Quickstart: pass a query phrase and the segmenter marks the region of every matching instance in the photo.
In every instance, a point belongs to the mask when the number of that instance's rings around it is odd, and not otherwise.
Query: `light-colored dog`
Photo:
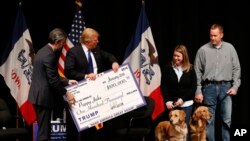
[[[169,121],[163,121],[158,124],[155,129],[155,140],[158,141],[167,141],[165,140],[172,141],[186,141],[187,131],[188,133],[187,125],[185,122],[186,113],[182,110],[171,110],[169,114]]]
[[[199,106],[194,112],[190,121],[190,135],[191,141],[206,141],[206,131],[207,121],[210,119],[211,115],[208,109],[208,107],[204,106]]]

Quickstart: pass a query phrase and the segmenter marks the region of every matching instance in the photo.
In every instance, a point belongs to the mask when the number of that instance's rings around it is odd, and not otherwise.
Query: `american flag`
[[[84,19],[82,15],[82,13],[79,5],[77,5],[77,7],[75,15],[71,26],[71,30],[66,41],[66,43],[63,48],[58,62],[58,71],[60,75],[61,76],[65,77],[64,74],[64,62],[66,58],[66,54],[69,49],[75,46],[80,43],[79,40],[82,31],[85,27],[85,24]]]

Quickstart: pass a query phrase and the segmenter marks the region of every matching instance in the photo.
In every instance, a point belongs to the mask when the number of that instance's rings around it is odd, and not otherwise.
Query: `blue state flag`
[[[0,60],[0,73],[4,78],[6,84],[9,88],[11,94],[16,101],[21,113],[21,114],[29,125],[35,121],[36,117],[35,111],[33,106],[28,100],[29,88],[30,88],[32,72],[33,68],[32,64],[34,57],[34,51],[32,46],[32,42],[22,9],[20,4],[18,8],[15,24],[12,35],[9,45],[6,47],[4,52]]]
[[[154,99],[155,101],[155,108],[152,117],[153,120],[157,118],[164,110],[164,103],[160,88],[161,78],[161,72],[160,67],[158,61],[158,55],[157,51],[150,26],[149,25],[148,19],[146,14],[145,7],[144,3],[143,2],[135,33],[132,38],[127,48],[126,47],[125,58],[123,64],[128,63],[129,63],[132,69],[137,80],[141,90],[144,95],[144,96],[148,96]]]

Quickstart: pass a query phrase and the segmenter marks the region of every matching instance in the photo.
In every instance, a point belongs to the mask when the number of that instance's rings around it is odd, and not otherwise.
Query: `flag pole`
[[[16,102],[16,117],[20,117],[19,116],[19,106],[17,100]],[[17,129],[19,126],[19,122],[18,118],[16,118],[16,125]],[[20,0],[19,3],[19,5],[17,6],[21,7],[22,5],[22,1]]]

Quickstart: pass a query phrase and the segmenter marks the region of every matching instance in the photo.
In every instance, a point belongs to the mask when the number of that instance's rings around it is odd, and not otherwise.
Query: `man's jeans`
[[[215,125],[214,127],[215,119],[215,113],[217,104],[219,107],[220,105],[220,115],[222,123],[221,122],[222,128],[221,127],[222,136],[222,140],[225,141],[230,141],[230,127],[231,123],[232,107],[232,101],[231,96],[230,96],[226,93],[231,87],[231,83],[229,82],[223,82],[219,83],[208,83],[203,86],[203,88],[204,104],[208,106],[212,116],[208,123],[207,130],[207,140],[210,141],[215,141]]]

